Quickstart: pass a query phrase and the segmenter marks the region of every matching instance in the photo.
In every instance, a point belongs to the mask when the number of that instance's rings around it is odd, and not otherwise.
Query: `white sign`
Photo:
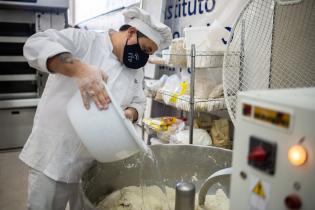
[[[183,36],[183,28],[187,27],[198,26],[210,26],[217,19],[229,32],[239,14],[248,0],[166,0],[166,5],[164,17],[164,23],[171,27],[173,34],[174,38]]]
[[[114,0],[105,0],[107,1],[101,0],[75,0],[75,5],[74,3],[75,9],[75,24],[77,24],[88,19],[93,18],[97,16],[120,8],[127,7],[134,4],[140,3],[140,0],[118,0],[120,1]]]

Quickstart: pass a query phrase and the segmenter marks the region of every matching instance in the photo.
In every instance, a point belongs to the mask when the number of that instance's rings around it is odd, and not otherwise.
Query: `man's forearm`
[[[47,67],[51,72],[58,73],[62,74],[66,76],[72,77],[76,76],[81,73],[83,69],[85,64],[78,59],[73,57],[71,54],[72,53],[64,52],[66,53],[61,53],[55,56],[48,59],[47,62]]]
[[[82,62],[78,59],[74,58],[70,53],[61,53],[47,60],[47,68],[49,71],[71,77],[74,77],[76,83],[81,93],[82,98],[84,106],[89,110],[90,104],[90,99],[93,99],[94,102],[99,109],[107,109],[110,102],[110,99],[104,87],[103,82],[107,80],[107,75],[101,70],[89,65]]]

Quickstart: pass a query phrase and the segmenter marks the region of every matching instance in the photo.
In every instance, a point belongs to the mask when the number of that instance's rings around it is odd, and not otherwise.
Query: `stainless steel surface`
[[[1,22],[14,23],[34,23],[35,19],[34,12],[32,11],[25,11],[21,12],[20,10],[16,10],[0,9],[0,18]]]
[[[22,56],[0,56],[0,62],[27,62],[26,59]]]
[[[47,78],[47,74],[40,72],[29,66],[26,60],[23,56],[23,45],[29,36],[37,32],[52,28],[59,30],[65,28],[66,24],[66,16],[67,12],[63,10],[52,10],[46,11],[35,9],[31,11],[22,9],[23,7],[20,8],[6,9],[0,9],[0,56],[0,100],[7,100],[33,98],[39,98],[43,92]],[[58,0],[56,1],[38,1],[37,6],[44,2],[50,3],[52,7],[58,7],[59,3],[63,2],[67,4],[68,0]],[[9,3],[15,3],[10,1]]]
[[[66,13],[54,13],[48,12],[44,13],[42,12],[38,12],[34,15],[36,15],[36,20],[35,24],[36,32],[46,31],[46,30],[54,28],[53,29],[61,30],[65,28],[67,23],[65,17],[66,17]]]
[[[45,86],[47,75],[29,67],[26,60],[23,56],[23,45],[29,36],[37,32],[50,28],[59,30],[64,28],[67,24],[66,19],[68,4],[68,0],[37,0],[36,3],[22,3],[22,1],[0,1],[0,65],[0,132],[1,136],[0,141],[0,149],[4,149],[23,146],[31,131],[36,108],[40,97]]]
[[[34,98],[34,99],[38,98],[39,94],[40,93],[34,92],[26,92],[24,93],[4,93],[0,94],[0,100],[6,100],[13,99],[11,100],[26,99],[30,99]]]
[[[31,131],[36,108],[23,108],[1,109],[0,112],[0,132],[1,136],[0,145],[0,149],[5,149],[19,147],[23,146],[29,135]]]
[[[0,42],[11,43],[25,43],[28,37],[18,37],[4,36],[0,36]]]
[[[195,104],[194,97],[194,93],[195,75],[195,62],[196,52],[194,43],[191,47],[191,70],[190,87],[190,112],[189,125],[190,123],[189,142],[191,144],[193,144],[193,137],[194,113],[194,102]]]
[[[195,195],[196,191],[195,187],[193,183],[185,182],[179,182],[176,186],[175,208],[175,210],[194,210],[195,208]]]
[[[211,175],[207,180],[203,183],[199,192],[198,199],[199,205],[203,206],[205,203],[205,199],[209,189],[214,185],[217,183],[222,182],[225,178],[226,180],[226,182],[230,182],[232,172],[232,168],[226,168],[221,170],[220,170]]]
[[[24,74],[22,75],[0,75],[0,81],[33,81],[37,80],[37,75],[33,74]]]
[[[213,173],[221,169],[231,166],[231,160],[232,152],[221,148],[190,145],[155,145],[151,147],[159,164],[162,179],[167,186],[174,188],[179,181],[185,181],[195,183],[197,193],[198,192],[202,183]],[[128,159],[112,163],[94,163],[92,167],[82,176],[82,187],[85,199],[90,206],[100,201],[107,195],[118,189],[129,186],[140,186],[140,163],[139,154]],[[143,172],[145,177],[156,177],[155,171],[151,171],[149,166],[145,164]],[[224,191],[229,195],[229,183],[223,182],[221,184]],[[155,184],[157,180],[145,180],[147,184]],[[210,189],[209,193],[214,193],[219,186],[218,185]]]
[[[6,100],[0,100],[0,109],[16,108],[37,107],[38,104],[40,99],[38,98],[34,98],[30,99],[24,99]]]

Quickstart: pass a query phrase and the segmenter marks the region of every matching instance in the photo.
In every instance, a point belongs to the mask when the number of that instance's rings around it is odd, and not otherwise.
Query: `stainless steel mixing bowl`
[[[212,147],[189,145],[153,145],[151,148],[158,162],[162,179],[167,186],[175,188],[177,181],[188,181],[193,182],[196,186],[196,191],[198,192],[202,183],[213,173],[221,169],[231,166],[232,151],[214,147]],[[85,200],[91,208],[107,195],[118,189],[128,186],[140,186],[140,168],[142,159],[139,154],[124,160],[111,163],[96,163],[82,176],[82,188]],[[146,158],[143,167],[143,173],[141,176],[146,185],[158,184],[157,179],[158,175],[149,162]],[[213,193],[218,188],[222,188],[229,195],[229,181],[223,181],[223,182],[212,188],[208,191]]]

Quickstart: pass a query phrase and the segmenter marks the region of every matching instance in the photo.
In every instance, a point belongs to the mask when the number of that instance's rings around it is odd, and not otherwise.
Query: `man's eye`
[[[149,54],[149,53],[147,49],[143,49],[142,51],[147,54]]]
[[[146,49],[142,47],[141,46],[141,51],[146,52]]]
[[[152,53],[152,49],[150,48],[146,48],[144,51],[145,53],[150,54]]]

